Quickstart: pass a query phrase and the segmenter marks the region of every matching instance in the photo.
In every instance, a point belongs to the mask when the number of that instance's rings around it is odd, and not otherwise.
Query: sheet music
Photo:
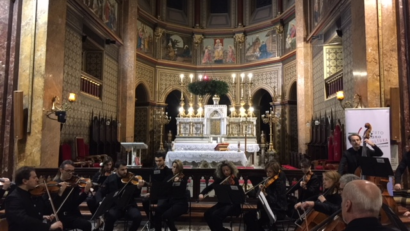
[[[275,223],[276,221],[276,217],[272,210],[271,209],[267,200],[264,194],[260,191],[258,195],[258,197],[262,204],[271,222],[271,223]]]

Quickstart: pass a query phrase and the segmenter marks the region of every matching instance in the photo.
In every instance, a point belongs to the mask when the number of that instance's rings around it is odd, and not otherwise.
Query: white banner
[[[383,157],[387,158],[391,161],[390,129],[390,108],[363,108],[359,109],[345,109],[345,120],[346,142],[346,147],[347,149],[351,147],[351,145],[348,139],[348,136],[353,133],[358,133],[362,137],[366,130],[365,125],[366,123],[370,124],[371,128],[370,136],[370,140],[374,143],[381,149],[383,153]],[[393,195],[393,187],[392,183],[394,178],[390,177],[390,181],[387,186],[390,195]],[[370,145],[367,146],[371,149]]]
[[[370,140],[378,146],[383,152],[383,157],[389,158],[391,160],[390,133],[390,108],[363,108],[359,109],[345,109],[345,120],[346,142],[346,147],[347,149],[351,147],[351,145],[348,139],[348,136],[353,133],[358,133],[362,137],[365,131],[366,131],[365,124],[369,123],[371,127]]]

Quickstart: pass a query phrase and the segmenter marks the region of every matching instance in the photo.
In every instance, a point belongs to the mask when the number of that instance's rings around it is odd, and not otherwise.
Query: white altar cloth
[[[179,143],[174,143],[174,151],[213,151],[217,144],[213,143],[181,143],[177,142]],[[247,144],[247,152],[256,152],[260,151],[259,144]],[[237,144],[230,143],[228,147],[229,151],[236,151],[237,153],[238,148],[238,144],[236,143]],[[240,147],[241,151],[243,151],[245,147],[244,143],[242,142],[241,141]],[[226,152],[225,150],[224,153]]]
[[[242,166],[246,166],[247,162],[246,156],[244,152],[230,151],[168,151],[166,157],[165,162],[168,167],[172,168],[172,161],[177,160],[177,159],[182,161],[193,162],[199,163],[203,161],[207,161],[208,163],[213,162],[220,162],[226,160],[234,162],[241,162]]]

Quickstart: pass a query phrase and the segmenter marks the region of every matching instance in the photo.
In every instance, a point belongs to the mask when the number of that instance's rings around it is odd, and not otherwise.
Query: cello
[[[297,231],[308,231],[319,224],[323,221],[328,217],[326,214],[316,211],[312,208],[311,208],[306,212],[306,216],[303,222],[300,226],[297,224],[298,227],[294,230]],[[324,194],[321,195],[326,196],[331,193],[335,191],[337,189],[334,185],[328,189]],[[295,223],[301,220],[300,217]]]

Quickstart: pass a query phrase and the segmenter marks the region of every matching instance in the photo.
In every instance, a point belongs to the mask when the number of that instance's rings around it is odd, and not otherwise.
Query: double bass
[[[390,195],[387,189],[387,185],[389,182],[389,178],[382,177],[368,176],[362,176],[362,170],[360,166],[356,169],[355,173],[358,177],[363,178],[368,181],[375,183],[380,189],[382,193],[383,199],[383,203],[391,208],[393,212],[397,214],[398,210],[397,205],[394,200],[393,196]],[[363,135],[362,157],[368,157],[368,156],[365,139],[369,139],[372,131],[372,127],[370,123],[366,123],[365,126],[366,129]],[[385,224],[389,223],[389,218],[385,211],[386,210],[381,210],[381,221],[384,225]]]

